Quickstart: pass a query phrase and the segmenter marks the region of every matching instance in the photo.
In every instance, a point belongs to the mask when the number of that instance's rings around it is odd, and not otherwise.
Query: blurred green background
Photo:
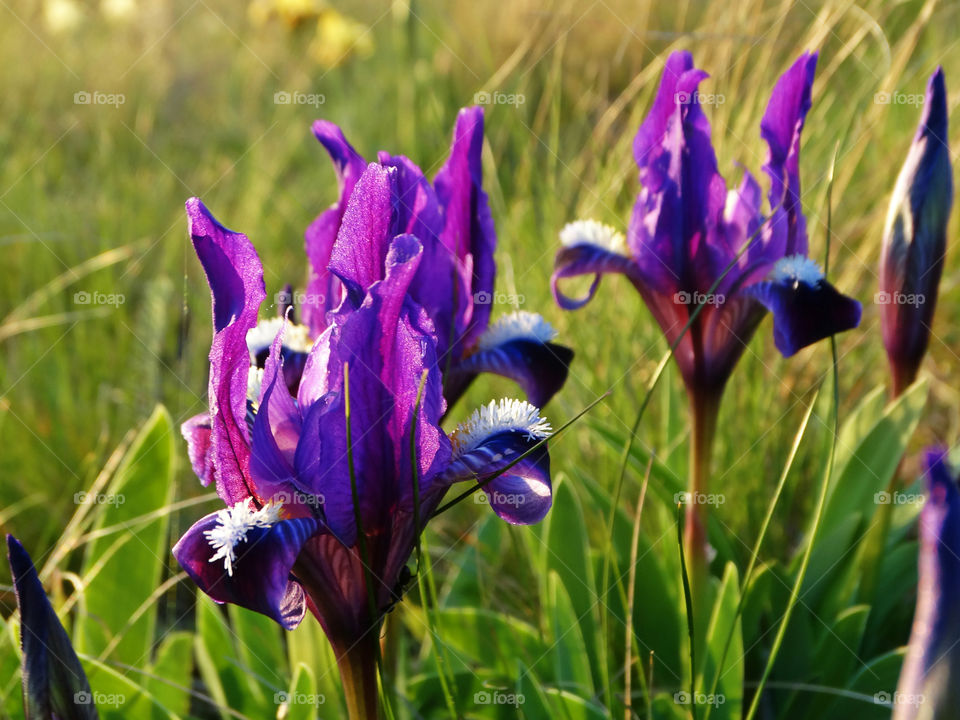
[[[711,76],[701,89],[723,100],[707,109],[722,171],[731,185],[739,180],[738,162],[757,175],[765,155],[758,125],[774,80],[804,48],[821,51],[812,110],[805,126],[801,164],[812,255],[823,260],[827,168],[839,147],[833,198],[832,280],[864,303],[863,325],[839,338],[842,415],[888,377],[873,297],[881,234],[890,191],[917,124],[926,78],[938,64],[944,66],[952,110],[960,97],[960,4],[928,0],[849,2],[550,1],[486,2],[360,2],[310,9],[310,3],[237,3],[207,0],[82,2],[5,0],[0,6],[0,242],[0,525],[20,538],[41,566],[78,506],[74,494],[90,486],[115,447],[162,402],[177,423],[204,409],[210,326],[208,290],[186,234],[183,201],[197,194],[225,225],[249,235],[265,261],[268,295],[304,282],[303,229],[337,196],[334,172],[309,127],[318,116],[334,121],[367,158],[380,148],[409,155],[431,176],[444,160],[457,108],[481,99],[514,96],[513,104],[488,103],[484,172],[499,237],[497,290],[522,296],[524,309],[543,313],[578,354],[567,385],[546,411],[556,427],[609,388],[613,395],[551,449],[554,469],[580,488],[591,547],[603,553],[605,509],[588,498],[609,493],[618,474],[618,450],[601,440],[598,426],[624,436],[665,345],[636,293],[620,278],[607,278],[590,306],[564,314],[551,301],[548,282],[560,227],[578,217],[594,217],[624,229],[638,188],[630,143],[654,93],[667,51],[685,47]],[[775,351],[767,318],[737,369],[722,407],[713,489],[728,499],[716,512],[730,535],[733,559],[745,560],[813,388],[829,371],[829,351],[822,343],[785,362]],[[950,248],[930,352],[931,399],[912,446],[956,439],[958,421],[958,254]],[[503,529],[483,593],[491,606],[531,621],[541,609],[521,529]],[[671,369],[636,438],[677,478],[686,477],[686,414],[679,381]],[[765,560],[789,559],[807,524],[823,453],[802,451],[764,550]],[[480,509],[467,502],[432,526],[431,546],[475,544]],[[484,377],[449,415],[454,423],[485,399],[517,392],[509,383]],[[177,435],[174,501],[202,496]],[[174,539],[216,500],[171,514],[169,536]],[[193,599],[183,583],[164,593],[171,609]],[[640,477],[630,474],[623,507],[636,503]],[[435,571],[441,579],[458,571],[448,557]],[[280,93],[300,93],[301,103],[283,104]],[[909,455],[903,472],[912,478],[917,467]],[[178,570],[167,555],[164,578]],[[80,567],[75,555],[61,569]]]

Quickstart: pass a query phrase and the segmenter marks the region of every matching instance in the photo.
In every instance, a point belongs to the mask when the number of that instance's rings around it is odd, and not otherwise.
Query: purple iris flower
[[[410,284],[409,293],[427,312],[435,326],[446,401],[452,406],[479,372],[493,372],[518,382],[534,405],[542,408],[564,383],[573,351],[552,341],[557,333],[538,314],[522,311],[507,314],[490,323],[494,294],[496,233],[482,181],[483,109],[474,107],[461,110],[456,121],[449,157],[431,184],[415,164],[405,157],[379,152],[378,165],[396,169],[395,179],[382,197],[381,222],[394,234],[405,232],[415,235],[424,246],[424,259]],[[367,258],[354,257],[348,247],[338,257],[333,248],[342,225],[354,222],[345,211],[367,164],[336,125],[322,120],[314,123],[313,132],[332,158],[339,180],[339,200],[312,223],[306,234],[306,250],[312,267],[306,298],[327,298],[327,303],[311,303],[303,317],[314,337],[327,327],[328,311],[337,306],[344,293],[357,302],[370,281],[378,276],[383,256]],[[344,280],[343,275],[355,266],[358,277]]]
[[[194,469],[205,484],[213,480],[226,508],[200,519],[174,547],[175,557],[199,587],[216,601],[233,603],[267,615],[288,629],[298,625],[308,609],[317,617],[337,653],[352,715],[366,717],[376,705],[375,659],[376,625],[382,612],[396,600],[396,586],[421,530],[450,486],[461,481],[482,482],[493,510],[508,523],[527,524],[541,520],[551,505],[549,457],[543,444],[500,475],[493,476],[549,435],[551,429],[536,407],[520,400],[503,400],[480,409],[448,437],[439,425],[446,410],[435,323],[411,291],[428,256],[427,243],[397,225],[395,200],[403,169],[373,162],[357,178],[330,253],[330,266],[344,289],[343,298],[316,339],[308,343],[302,331],[283,318],[271,322],[276,328],[262,368],[249,343],[265,331],[257,316],[265,295],[261,261],[247,237],[222,227],[197,198],[187,202],[190,234],[212,291],[214,332],[210,357],[209,416],[183,424]],[[292,352],[306,355],[293,386],[284,369]],[[365,573],[371,573],[376,611],[371,611]],[[459,186],[453,191],[472,194],[472,188]]]
[[[45,593],[30,556],[16,538],[7,534],[8,557],[21,621],[21,640],[22,656],[21,667],[24,715],[27,720],[46,720],[50,718],[61,718],[65,720],[95,720],[99,717],[87,678],[65,630]]]
[[[880,306],[884,342],[892,372],[894,395],[899,395],[914,381],[928,345],[945,255],[947,225],[953,199],[952,169],[948,140],[948,108],[943,70],[938,68],[928,81],[921,120],[893,193],[887,218],[881,255],[879,291],[876,298]]]
[[[594,221],[574,222],[563,229],[552,285],[557,302],[565,309],[577,309],[590,301],[604,273],[623,273],[637,289],[670,343],[674,343],[698,304],[704,307],[676,349],[675,359],[690,392],[718,395],[767,310],[773,313],[775,345],[784,356],[837,332],[855,327],[860,320],[861,304],[836,292],[815,262],[807,256],[807,231],[800,200],[799,153],[800,137],[810,102],[817,55],[804,53],[777,82],[760,126],[769,151],[763,170],[769,175],[768,214],[763,213],[761,188],[748,170],[737,189],[730,190],[718,171],[708,121],[699,102],[698,85],[708,74],[694,66],[690,52],[673,52],[668,59],[654,103],[633,142],[642,188],[635,205],[626,238],[614,229]],[[576,300],[562,294],[558,280],[579,275],[595,275],[587,296]],[[730,263],[733,269],[713,288]],[[734,262],[746,244],[751,246]]]
[[[960,494],[954,474],[950,470],[945,449],[937,448],[927,451],[926,466],[928,493],[920,518],[919,586],[913,627],[896,694],[893,720],[913,720],[917,718],[953,718],[960,707]]]

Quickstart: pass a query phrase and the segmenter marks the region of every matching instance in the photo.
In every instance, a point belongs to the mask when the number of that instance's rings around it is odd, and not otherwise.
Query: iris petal
[[[174,547],[173,553],[179,563],[201,590],[217,602],[234,604],[263,614],[273,619],[287,629],[295,628],[303,618],[306,609],[303,588],[289,575],[303,544],[320,529],[318,522],[311,518],[299,518],[280,521],[269,527],[254,527],[247,530],[246,539],[237,543],[234,549],[236,556],[231,575],[219,559],[211,561],[216,552],[204,532],[214,531],[221,522],[222,511],[206,516],[193,525]]]
[[[191,198],[186,204],[190,232],[195,249],[202,264],[213,295],[214,334],[210,354],[211,365],[208,394],[211,412],[211,453],[216,472],[217,492],[229,505],[251,494],[249,472],[250,441],[245,420],[249,358],[246,340],[247,333],[256,326],[259,308],[265,296],[262,266],[255,250],[245,235],[228,230],[218,223],[198,198]]]
[[[764,281],[745,288],[744,293],[758,300],[773,314],[775,345],[784,357],[790,357],[801,349],[829,336],[858,327],[861,315],[861,303],[842,294],[823,279],[812,282],[788,278],[776,281]]]
[[[488,479],[543,439],[523,430],[509,429],[494,433],[477,443],[469,450],[461,454],[452,462],[444,477],[451,482],[470,480],[480,482],[493,511],[507,523],[525,525],[537,523],[545,516],[552,504],[552,493],[549,454],[545,444],[493,479]]]
[[[542,408],[564,384],[574,353],[571,349],[555,343],[526,338],[513,338],[493,347],[480,350],[469,356],[452,368],[453,374],[491,372],[513,380],[519,384],[532,404]]]
[[[213,479],[213,467],[210,447],[211,441],[211,425],[209,413],[202,413],[187,420],[181,426],[181,433],[187,443],[188,449],[188,455],[193,469],[204,486],[208,486]]]
[[[574,310],[582,307],[590,301],[598,288],[602,275],[609,273],[618,273],[623,274],[634,280],[638,277],[638,270],[635,262],[627,256],[613,252],[602,246],[582,242],[574,245],[562,247],[556,255],[554,272],[551,278],[551,289],[556,301],[563,309]],[[563,294],[558,286],[560,279],[590,274],[595,276],[586,296],[579,298],[571,298]]]
[[[319,335],[326,326],[326,311],[336,308],[341,299],[342,287],[339,281],[328,269],[331,253],[348,203],[356,183],[366,167],[366,163],[345,138],[340,128],[327,121],[319,120],[312,125],[314,134],[327,151],[334,165],[339,187],[339,197],[337,202],[318,216],[305,232],[305,249],[310,262],[311,272],[306,291],[306,300],[302,308],[303,317],[313,336]]]
[[[8,534],[7,541],[9,562],[21,620],[22,676],[25,715],[27,719],[61,718],[65,720],[95,720],[98,716],[87,679],[66,631],[60,622],[45,593],[29,554],[13,536]]]

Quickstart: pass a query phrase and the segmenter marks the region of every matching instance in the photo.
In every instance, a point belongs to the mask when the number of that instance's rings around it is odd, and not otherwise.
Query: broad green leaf
[[[278,707],[276,716],[288,720],[317,720],[319,709],[326,703],[326,697],[316,691],[313,673],[306,665],[298,664],[288,691],[275,693],[274,699]]]
[[[547,519],[544,564],[545,578],[552,570],[556,573],[566,590],[586,644],[587,658],[594,673],[595,686],[601,685],[599,653],[604,652],[606,644],[598,631],[598,599],[594,579],[593,567],[589,557],[589,544],[582,507],[572,482],[564,479],[554,487],[554,502]]]
[[[483,668],[505,676],[511,676],[519,660],[531,666],[538,661],[548,666],[546,657],[547,649],[536,629],[526,623],[492,610],[473,608],[442,608],[435,611],[437,631],[453,671],[458,672],[464,668],[474,669]],[[409,608],[408,612],[418,623],[422,618],[420,609]]]
[[[521,664],[515,692],[501,695],[500,707],[509,708],[510,712],[498,716],[527,718],[531,720],[538,720],[542,718],[555,718],[567,720],[602,720],[609,715],[601,706],[576,694],[560,689],[543,685],[532,670]],[[496,700],[496,696],[490,695],[490,701]]]
[[[888,706],[881,704],[885,701],[889,702],[895,692],[903,660],[905,649],[899,649],[872,660],[855,675],[842,692],[848,693],[848,697],[838,694],[826,712],[812,720],[875,720],[889,720],[892,712]]]
[[[167,536],[168,518],[165,513],[144,523],[142,518],[165,507],[173,498],[174,431],[171,418],[163,407],[158,407],[142,427],[104,493],[91,500],[97,504],[94,530],[115,531],[92,540],[86,547],[81,575],[85,581],[83,611],[78,616],[74,631],[77,651],[97,658],[109,650],[109,659],[142,668],[151,661],[157,615],[152,605],[159,599],[155,592],[171,559]]]
[[[879,503],[879,493],[885,492],[924,410],[929,383],[921,379],[897,399],[881,409],[881,388],[868,395],[843,425],[837,447],[838,455],[821,526],[812,555],[802,595],[810,606],[817,607],[822,596],[829,593],[833,577],[841,575],[842,563],[854,561],[850,550],[858,529],[869,523]]]
[[[93,659],[86,659],[92,691],[91,698],[95,703],[101,720],[138,720],[142,718],[149,720],[181,720],[178,716],[162,705],[141,683],[142,676],[138,673],[114,667]]]
[[[323,718],[346,717],[345,701],[340,684],[336,658],[331,646],[318,622],[308,615],[297,628],[286,634],[289,661],[287,666],[294,667],[305,665],[313,670],[316,692],[324,696],[325,702],[321,714]],[[395,622],[397,610],[386,622]]]
[[[499,556],[499,549],[505,540],[506,530],[505,523],[492,513],[487,513],[487,517],[481,520],[475,542],[468,543],[457,555],[453,562],[458,571],[451,573],[445,587],[440,591],[440,603],[444,606],[487,606],[489,601],[481,577],[481,572],[483,568],[494,563]]]
[[[815,682],[827,686],[844,683],[865,665],[860,658],[862,640],[869,616],[870,608],[864,604],[845,609],[837,618],[827,632],[822,632],[819,643],[814,653],[814,667],[817,672]],[[811,707],[810,714],[819,716],[832,700],[822,695],[808,696],[806,706]]]
[[[548,577],[547,608],[550,613],[551,642],[554,671],[553,681],[557,686],[588,697],[593,694],[594,688],[584,639],[569,597],[558,574],[551,570]]]
[[[173,713],[183,717],[187,716],[190,705],[190,687],[192,682],[193,664],[193,647],[194,639],[191,632],[175,632],[165,636],[161,642],[157,652],[157,658],[150,671],[151,677],[143,679],[143,684],[158,702]]]
[[[286,660],[286,652],[283,646],[282,634],[284,630],[273,620],[261,614],[233,605],[227,605],[230,626],[234,633],[239,663],[248,670],[248,685],[252,696],[269,700],[277,688],[285,688],[291,679]],[[314,622],[312,615],[304,621]]]

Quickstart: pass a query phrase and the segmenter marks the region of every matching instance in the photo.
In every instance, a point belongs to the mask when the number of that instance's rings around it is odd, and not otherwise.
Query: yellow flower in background
[[[43,16],[46,27],[52,33],[62,33],[71,31],[77,28],[83,19],[83,11],[79,3],[74,0],[47,0],[43,7]]]
[[[309,52],[322,66],[330,68],[335,67],[354,55],[362,57],[369,56],[373,51],[372,37],[369,28],[363,24],[330,8],[320,14],[318,20],[316,36],[310,46]]]
[[[249,15],[252,22],[256,25],[262,25],[278,17],[290,28],[294,28],[306,22],[314,20],[327,9],[326,3],[321,0],[253,0],[249,7]]]

